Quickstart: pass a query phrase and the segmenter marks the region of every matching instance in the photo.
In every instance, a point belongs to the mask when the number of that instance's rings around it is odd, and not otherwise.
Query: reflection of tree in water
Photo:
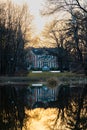
[[[57,117],[57,118],[54,124],[55,128],[53,129],[56,129],[57,125],[58,121],[61,120],[60,126],[61,126],[61,130],[62,129],[62,125],[66,124],[65,125],[65,129],[74,130],[86,130],[87,126],[87,85],[85,85],[82,87],[71,88],[69,89],[68,87],[61,86],[61,88],[59,92],[58,99],[58,103],[57,105],[59,106],[58,111],[59,111]],[[60,128],[58,129],[57,127],[57,130],[59,130]],[[66,87],[66,89],[64,88]]]
[[[69,85],[60,85],[60,87],[58,93],[57,101],[51,101],[47,103],[47,107],[46,109],[40,108],[42,109],[39,109],[38,113],[34,111],[35,113],[33,113],[33,117],[32,118],[37,120],[39,126],[40,119],[42,122],[43,120],[45,124],[45,130],[86,130],[87,126],[87,89],[87,85],[82,85],[78,87],[70,88]],[[16,87],[9,85],[7,86],[0,86],[0,130],[17,130],[22,129],[23,124],[24,122],[24,126],[31,117],[29,115],[25,117],[24,107],[26,106],[25,97],[26,97],[27,87]],[[46,116],[46,120],[45,122],[45,118]],[[27,129],[28,128],[24,129],[27,130]],[[29,111],[31,111],[33,112],[32,110]],[[43,114],[43,119],[42,117]],[[30,123],[29,121],[28,124]],[[52,108],[54,109],[51,109]],[[56,108],[58,109],[55,109]],[[45,115],[46,114],[48,115]]]
[[[0,86],[0,130],[17,130],[17,128],[22,129],[23,122],[24,116],[25,118],[24,109],[24,94],[26,90],[27,89],[19,87],[15,88],[17,87],[13,87],[10,85],[6,86],[8,85],[4,86]]]
[[[70,130],[86,130],[87,126],[87,85],[79,84],[78,85],[74,85],[76,86],[71,88],[70,87],[69,85],[60,85],[58,93],[57,101],[51,101],[47,103],[47,105],[46,109],[42,108],[33,109],[31,110],[27,110],[27,116],[24,121],[25,129],[23,130],[34,130],[31,128],[34,128],[36,130]]]

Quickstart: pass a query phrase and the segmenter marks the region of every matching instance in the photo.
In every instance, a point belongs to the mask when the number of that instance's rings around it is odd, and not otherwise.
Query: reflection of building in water
[[[34,104],[36,102],[41,102],[45,103],[51,101],[55,101],[56,99],[56,89],[54,88],[49,88],[46,86],[32,86],[31,89],[31,103]]]

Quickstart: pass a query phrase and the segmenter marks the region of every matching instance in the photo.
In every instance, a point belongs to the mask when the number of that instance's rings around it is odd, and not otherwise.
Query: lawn
[[[77,80],[81,81],[82,80],[87,79],[87,77],[86,77],[82,75],[77,74],[69,72],[65,72],[63,73],[59,72],[61,73],[57,72],[52,73],[54,72],[48,72],[36,73],[32,73],[32,71],[28,73],[30,74],[26,75],[30,78],[28,79],[33,79],[41,81],[46,81],[51,78],[56,78],[62,81],[72,81],[70,80],[74,81],[78,81]]]
[[[39,78],[44,79],[52,77],[69,77],[76,76],[76,74],[69,72],[60,73],[58,72],[46,72],[38,73],[40,72],[36,73],[32,73],[32,72],[33,71],[29,72],[27,76],[31,78]]]

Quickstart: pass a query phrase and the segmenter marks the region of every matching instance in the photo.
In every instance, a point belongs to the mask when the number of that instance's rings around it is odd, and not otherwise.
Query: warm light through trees
[[[78,0],[73,0],[75,1],[69,0],[71,1],[64,0],[60,1],[54,0],[47,0],[47,2],[44,8],[44,11],[42,11],[43,16],[44,15],[49,15],[58,16],[60,12],[61,14],[65,12],[65,15],[67,15],[67,19],[64,18],[66,17],[61,17],[61,18],[63,22],[62,24],[61,20],[59,20],[57,16],[55,21],[59,21],[61,22],[57,24],[56,25],[58,26],[54,26],[54,24],[51,24],[49,28],[49,25],[48,27],[45,27],[50,29],[45,29],[45,32],[47,33],[43,33],[46,38],[48,38],[47,40],[48,44],[49,42],[54,44],[54,47],[57,46],[57,47],[61,45],[62,47],[66,48],[72,57],[70,60],[71,61],[72,61],[70,69],[75,68],[75,66],[79,66],[79,70],[81,70],[86,73],[87,67],[86,68],[87,62],[87,56],[86,52],[87,48],[87,41],[85,36],[87,35],[86,21],[87,17],[87,9],[85,5],[87,5],[87,2],[84,0],[82,2]],[[66,25],[63,28],[63,23]],[[59,25],[59,29],[57,28]],[[78,69],[74,70],[77,71],[77,70]],[[69,13],[69,18],[68,16]],[[47,36],[45,35],[48,34]],[[62,53],[61,51],[60,53]],[[73,58],[73,62],[72,60]],[[55,27],[52,27],[53,26]],[[83,31],[84,30],[86,31]]]

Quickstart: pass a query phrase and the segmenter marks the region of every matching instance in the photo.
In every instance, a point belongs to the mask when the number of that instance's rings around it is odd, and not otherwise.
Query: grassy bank
[[[35,79],[41,81],[47,81],[48,79],[55,78],[63,82],[75,82],[73,81],[78,82],[82,82],[87,81],[87,77],[84,75],[77,74],[75,73],[67,72],[61,73],[53,72],[49,72],[35,73],[30,72],[28,75],[29,79],[33,79],[31,80]]]
[[[27,75],[28,77],[33,79],[34,78],[43,79],[43,80],[48,78],[55,77],[66,77],[71,76],[69,77],[74,76],[76,76],[76,74],[71,73],[67,72],[69,73],[65,72],[66,73],[61,73],[53,72],[55,73],[50,72],[46,72],[38,73],[33,73],[31,72]]]
[[[86,76],[82,75],[70,72],[63,72],[65,73],[57,72],[46,72],[38,73],[40,72],[36,73],[32,73],[32,71],[28,73],[27,77],[31,78],[29,79],[33,78],[31,79],[36,78],[41,79],[45,79],[53,77],[61,78],[62,77],[69,77],[67,78],[75,77],[79,77],[77,78],[81,77],[85,77]]]

